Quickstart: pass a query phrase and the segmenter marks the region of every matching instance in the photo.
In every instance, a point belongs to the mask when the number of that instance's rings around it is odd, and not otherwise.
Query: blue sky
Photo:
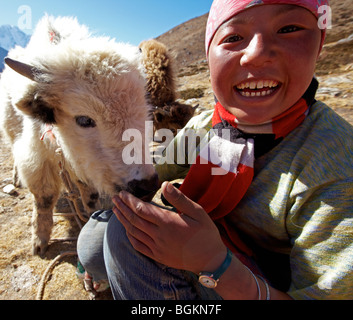
[[[8,24],[19,26],[26,33],[31,34],[38,20],[46,13],[56,16],[73,16],[77,17],[79,22],[86,25],[98,35],[105,35],[115,38],[119,41],[128,42],[137,46],[141,41],[156,37],[166,32],[176,26],[191,19],[202,15],[208,12],[213,0],[101,0],[59,0],[55,1],[43,0],[0,0],[0,25]]]

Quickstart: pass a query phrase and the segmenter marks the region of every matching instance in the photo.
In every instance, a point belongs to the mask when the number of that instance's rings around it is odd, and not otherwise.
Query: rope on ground
[[[64,258],[68,256],[76,256],[78,252],[74,251],[67,251],[69,252],[65,252],[56,257],[50,264],[45,271],[40,282],[39,289],[37,293],[36,300],[41,300],[43,299],[45,286],[48,280],[49,276],[49,275],[52,271],[57,263]]]

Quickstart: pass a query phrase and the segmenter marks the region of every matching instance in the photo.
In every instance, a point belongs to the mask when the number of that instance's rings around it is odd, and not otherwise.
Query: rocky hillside
[[[205,30],[208,16],[208,12],[207,14],[193,19],[170,30],[170,31],[164,34],[157,38],[157,40],[165,44],[174,53],[176,61],[177,69],[183,68],[195,63],[201,60],[205,60]]]
[[[351,100],[353,96],[353,0],[330,0],[332,11],[332,27],[327,33],[327,40],[317,65],[317,75],[320,81],[320,89],[317,97],[327,103],[353,124],[353,113]],[[193,98],[196,100],[190,100],[191,103],[199,103],[203,109],[213,108],[213,97],[209,81],[208,69],[205,57],[204,41],[205,39],[205,27],[207,22],[208,14],[195,18],[174,28],[168,32],[158,37],[157,39],[167,45],[173,53],[175,57],[175,67],[178,77],[180,98],[187,100]]]
[[[160,41],[168,46],[175,55],[177,70],[181,69],[205,59],[205,51],[204,47],[205,35],[205,27],[207,22],[208,14],[198,17],[179,25],[157,38]],[[353,0],[330,0],[333,15],[332,20],[333,25],[331,30],[328,30],[326,43],[331,44],[343,39],[349,38],[353,33]],[[349,50],[346,46],[339,46],[335,51],[340,55],[334,54],[330,54],[330,56],[335,55],[335,59],[330,59],[330,64],[335,60],[337,64],[341,63],[346,64],[353,61],[353,50]],[[326,72],[330,69],[325,67],[323,63],[319,64],[320,72]]]

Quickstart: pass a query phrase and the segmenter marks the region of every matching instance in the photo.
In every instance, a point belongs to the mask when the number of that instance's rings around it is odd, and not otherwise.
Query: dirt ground
[[[39,286],[45,270],[55,258],[63,252],[75,251],[76,241],[62,242],[52,242],[45,258],[31,255],[31,229],[32,197],[26,189],[16,189],[15,194],[9,195],[2,192],[3,188],[11,182],[12,170],[12,161],[8,147],[2,143],[0,149],[1,168],[0,173],[0,300],[35,300],[39,290]],[[91,297],[83,290],[82,284],[75,275],[77,259],[74,255],[62,260],[53,271],[45,288],[43,299],[54,300],[64,300],[69,299],[86,300]],[[77,237],[80,229],[72,217],[55,216],[52,238]]]
[[[0,280],[0,300],[34,300],[39,292],[41,280],[45,271],[55,258],[64,252],[75,251],[76,241],[58,242],[51,243],[45,258],[31,255],[31,223],[32,201],[31,196],[26,189],[16,189],[12,195],[3,192],[3,188],[12,183],[12,160],[9,148],[0,139]],[[353,34],[352,24],[349,24],[350,29],[345,31],[341,36],[331,36],[331,41],[326,45],[319,63],[317,72],[320,83],[320,88],[317,97],[329,105],[353,125],[353,106],[352,102],[353,94],[353,40],[348,37]],[[76,275],[77,256],[70,256],[63,259],[53,270],[46,284],[42,300],[88,300],[92,297],[83,289],[83,285]],[[194,105],[199,104],[199,111],[213,108],[213,96],[209,81],[209,75],[205,61],[201,60],[179,71],[184,75],[178,78],[178,90],[183,91],[193,88],[201,88],[204,96],[191,99],[186,102]],[[79,233],[79,228],[73,217],[55,215],[52,238],[77,237]],[[111,295],[107,294],[99,298],[104,300],[111,299]],[[342,26],[347,29],[347,23]]]

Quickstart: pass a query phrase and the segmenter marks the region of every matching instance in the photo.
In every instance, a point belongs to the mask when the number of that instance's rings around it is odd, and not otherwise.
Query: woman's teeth
[[[276,81],[270,80],[262,80],[258,81],[246,82],[242,83],[236,87],[239,92],[242,96],[249,97],[257,97],[266,96],[272,94],[278,86],[280,84]]]
[[[240,93],[242,96],[249,97],[263,97],[271,94],[276,90],[272,89],[271,90],[261,91],[254,92],[244,91],[240,91]]]

